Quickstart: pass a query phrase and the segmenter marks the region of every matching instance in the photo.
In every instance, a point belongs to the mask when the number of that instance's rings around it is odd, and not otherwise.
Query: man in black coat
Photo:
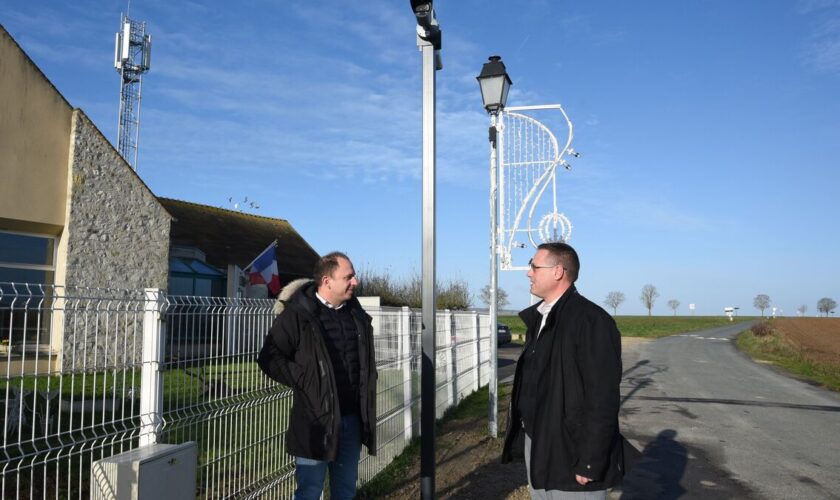
[[[365,444],[370,455],[376,455],[375,433],[376,427],[376,372],[371,317],[366,314],[353,294],[358,283],[352,263],[344,253],[334,252],[321,257],[314,271],[315,280],[297,280],[285,286],[274,309],[278,314],[266,338],[258,359],[259,365],[268,376],[293,389],[293,404],[285,437],[286,451],[295,457],[297,487],[294,496],[296,500],[321,499],[327,470],[330,475],[331,499],[351,500],[355,495],[361,446]]]
[[[622,438],[618,429],[619,387],[622,372],[620,335],[612,317],[601,308],[580,295],[574,286],[580,267],[578,255],[570,245],[563,243],[546,243],[541,245],[529,264],[528,276],[531,283],[531,293],[543,300],[519,313],[527,328],[526,343],[517,365],[502,457],[503,464],[524,451],[531,495],[535,499],[606,498],[606,490],[618,483],[623,476]]]

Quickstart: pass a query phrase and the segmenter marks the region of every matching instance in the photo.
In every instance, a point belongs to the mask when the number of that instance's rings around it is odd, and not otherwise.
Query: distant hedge
[[[420,308],[422,304],[422,277],[416,273],[406,279],[397,279],[391,276],[387,271],[381,272],[368,269],[364,269],[358,272],[359,282],[355,292],[355,296],[380,296],[381,305],[386,306]],[[471,305],[471,296],[468,284],[463,280],[458,279],[437,284],[437,309],[464,310],[469,309]]]

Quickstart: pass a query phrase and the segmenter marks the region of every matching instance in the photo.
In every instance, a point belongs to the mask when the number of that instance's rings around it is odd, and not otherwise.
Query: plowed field
[[[803,355],[815,361],[823,362],[840,365],[840,318],[778,318],[773,321],[773,327],[800,349]]]

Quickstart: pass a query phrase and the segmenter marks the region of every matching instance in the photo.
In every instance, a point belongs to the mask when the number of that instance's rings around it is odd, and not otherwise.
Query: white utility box
[[[193,441],[177,445],[155,444],[146,446],[94,462],[91,471],[91,500],[171,500],[194,499],[196,490],[197,446]]]

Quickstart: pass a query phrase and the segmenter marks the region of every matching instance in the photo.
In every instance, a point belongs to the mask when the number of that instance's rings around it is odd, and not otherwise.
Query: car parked
[[[512,336],[510,328],[507,325],[499,323],[497,326],[497,345],[503,345],[512,342]]]

